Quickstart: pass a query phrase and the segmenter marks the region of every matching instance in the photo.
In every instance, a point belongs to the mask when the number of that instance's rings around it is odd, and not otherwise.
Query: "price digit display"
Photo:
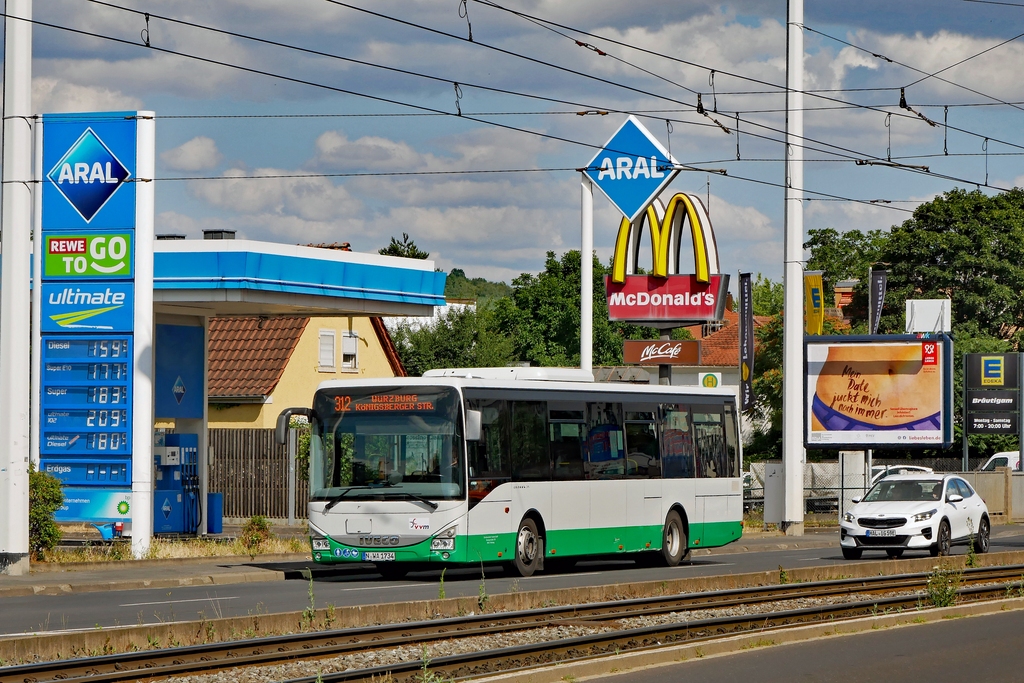
[[[114,336],[110,337],[43,335],[42,390],[43,433],[40,443],[41,452],[52,455],[81,454],[129,454],[131,434],[131,376],[132,346],[130,336]]]

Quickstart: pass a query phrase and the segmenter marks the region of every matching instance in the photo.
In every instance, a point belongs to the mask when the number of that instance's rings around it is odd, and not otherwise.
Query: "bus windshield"
[[[317,421],[310,443],[311,501],[362,499],[379,500],[421,498],[440,500],[464,499],[465,493],[459,394],[455,389],[436,387],[336,388],[318,392],[314,400]]]

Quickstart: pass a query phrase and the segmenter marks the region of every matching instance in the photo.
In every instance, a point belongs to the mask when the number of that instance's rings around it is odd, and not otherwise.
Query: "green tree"
[[[513,296],[496,302],[495,311],[499,329],[513,341],[513,354],[516,359],[543,366],[575,366],[579,364],[581,259],[579,250],[569,250],[559,258],[552,252],[548,252],[544,270],[537,275],[525,273],[513,280]],[[655,329],[609,321],[604,289],[604,276],[610,273],[610,269],[593,256],[593,365],[614,365],[622,363],[622,343],[624,339],[657,339],[658,333]]]
[[[383,255],[417,259],[427,259],[429,256],[429,252],[421,250],[409,236],[407,233],[403,232],[401,243],[395,237],[391,237],[391,241],[388,246],[380,249],[379,253]]]
[[[753,314],[760,316],[772,316],[781,313],[784,307],[784,288],[783,283],[773,281],[758,273],[751,287]]]
[[[47,473],[37,471],[33,465],[29,474],[29,535],[30,551],[38,556],[44,552],[55,548],[62,538],[61,530],[54,521],[55,512],[63,505],[64,497],[60,480]]]
[[[887,301],[881,320],[881,331],[896,333],[904,331],[904,299],[951,298],[953,329],[959,334],[977,334],[988,338],[1008,340],[1019,350],[1024,322],[1024,214],[1024,190],[1018,189],[992,196],[980,192],[956,189],[917,207],[912,218],[893,228],[880,251],[880,260],[890,262]]]
[[[510,295],[513,289],[504,282],[492,282],[482,278],[468,279],[463,270],[455,267],[447,276],[445,288],[445,296],[449,299],[474,299],[479,304],[486,304]]]
[[[866,333],[868,298],[868,270],[873,264],[889,260],[882,257],[882,251],[888,239],[888,233],[876,229],[866,233],[856,230],[840,233],[832,228],[809,230],[809,238],[803,247],[811,251],[806,270],[823,270],[823,291],[832,292],[839,281],[858,278],[859,282],[855,287],[853,301],[844,308],[844,315],[853,319],[853,326],[858,333]]]
[[[430,369],[457,367],[500,367],[509,365],[512,361],[512,342],[496,328],[493,311],[489,307],[483,306],[475,309],[468,307],[448,311],[439,317],[430,325],[415,329],[408,325],[401,325],[391,333],[403,364],[411,375],[418,376]]]

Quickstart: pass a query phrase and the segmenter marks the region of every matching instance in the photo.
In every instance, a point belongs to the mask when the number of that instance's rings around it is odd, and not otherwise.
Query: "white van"
[[[1012,451],[1008,452],[1000,452],[993,455],[989,459],[978,471],[993,471],[998,467],[1010,467],[1015,470],[1020,470],[1020,455],[1018,451]]]

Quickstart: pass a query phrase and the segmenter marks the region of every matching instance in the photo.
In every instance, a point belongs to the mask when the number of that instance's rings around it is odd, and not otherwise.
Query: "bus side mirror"
[[[311,409],[302,407],[293,407],[282,411],[279,416],[276,424],[275,437],[276,442],[280,445],[286,445],[288,438],[288,429],[292,415],[303,415],[312,420],[314,414]]]
[[[482,412],[477,410],[466,410],[466,437],[467,441],[478,441],[481,439],[482,425]]]

